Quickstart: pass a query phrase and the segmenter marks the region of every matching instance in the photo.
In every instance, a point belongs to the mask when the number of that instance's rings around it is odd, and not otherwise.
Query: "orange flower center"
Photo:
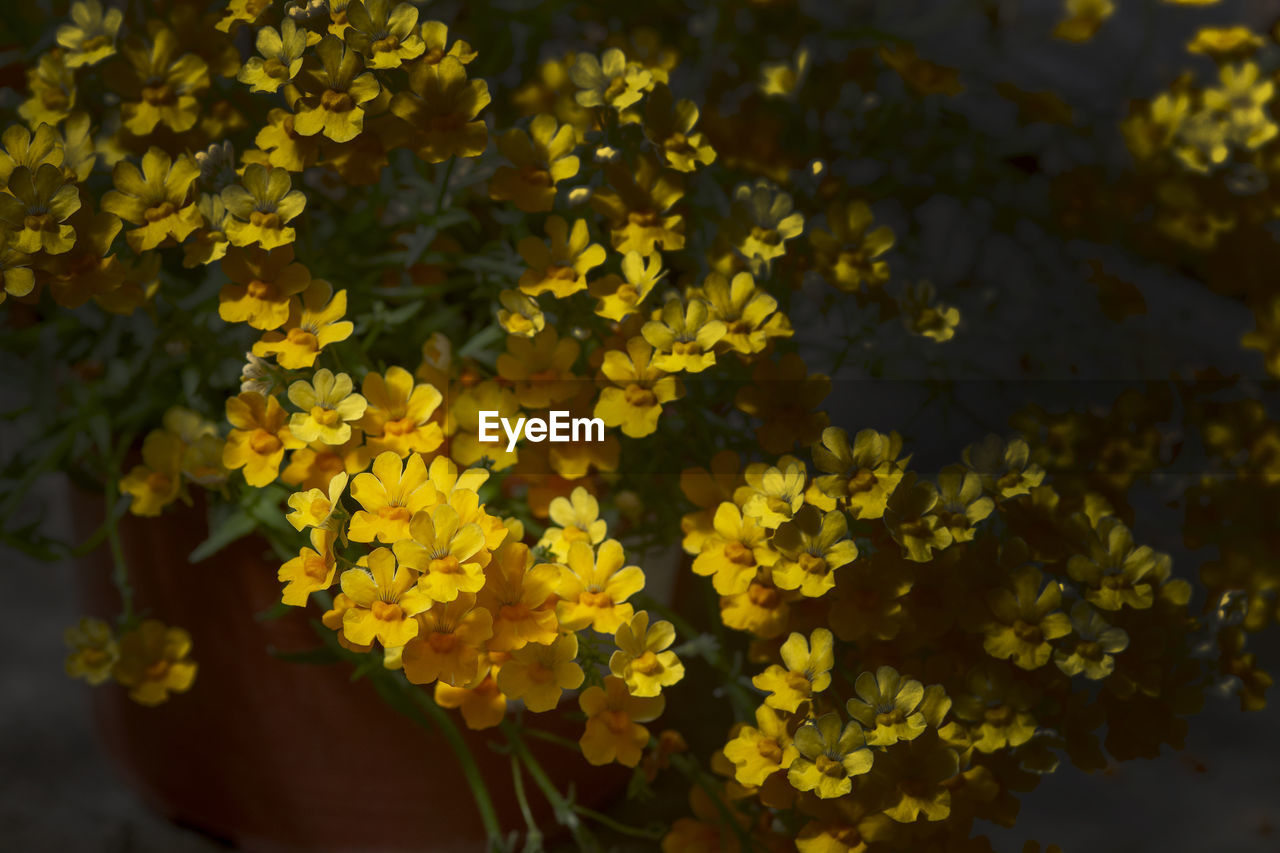
[[[748,590],[748,597],[752,604],[763,609],[774,609],[780,604],[780,594],[776,589],[758,584],[753,583]]]
[[[33,231],[56,231],[58,226],[56,222],[50,214],[46,213],[27,215],[24,220],[24,225],[25,229]]]
[[[275,212],[253,211],[250,216],[250,223],[254,226],[269,230],[275,230],[280,228],[282,224],[279,215]]]
[[[647,650],[632,663],[632,669],[645,675],[653,675],[661,670],[662,666],[656,654],[651,651]]]
[[[904,722],[905,716],[900,709],[896,708],[891,711],[877,714],[876,719],[877,726],[895,726]]]
[[[323,558],[316,555],[308,555],[303,562],[303,569],[306,576],[317,582],[323,582],[328,574],[328,566]]]
[[[577,541],[590,541],[590,536],[587,532],[580,528],[575,526],[571,526],[563,529],[562,537],[566,542],[571,543]]]
[[[551,265],[546,272],[546,278],[556,280],[570,282],[576,281],[578,277],[578,273],[572,266],[556,265]]]
[[[386,521],[399,522],[406,522],[411,518],[411,514],[407,507],[396,505],[388,505],[378,508],[378,516]]]
[[[403,436],[412,432],[415,428],[416,424],[408,417],[387,421],[384,427],[384,433],[391,436]]]
[[[273,454],[281,448],[281,441],[273,434],[263,429],[259,429],[254,432],[249,441],[250,449],[256,454],[264,456],[268,456]]]
[[[984,718],[987,723],[998,726],[1005,726],[1012,722],[1014,714],[1013,710],[1009,706],[1002,705],[997,707],[987,709],[984,713]]]
[[[258,300],[267,301],[277,301],[277,289],[274,283],[255,279],[248,283],[246,290],[250,297]]]
[[[656,404],[656,397],[652,391],[636,384],[629,384],[625,390],[624,395],[627,405],[638,408],[650,408]]]
[[[815,764],[820,773],[826,776],[839,779],[847,776],[842,764],[829,756],[822,754],[817,757]]]
[[[404,617],[404,613],[401,607],[397,603],[375,600],[370,608],[373,615],[376,619],[383,621],[394,622],[401,621]]]
[[[397,36],[389,34],[385,37],[377,40],[372,43],[372,47],[375,52],[389,52],[396,51],[400,45],[400,41]]]
[[[165,473],[159,471],[155,471],[148,475],[146,482],[147,489],[154,493],[163,494],[168,492],[172,485],[172,479]]]
[[[782,750],[775,739],[768,738],[762,738],[756,742],[759,755],[771,764],[780,764],[782,760]]]
[[[336,410],[317,405],[312,407],[310,411],[310,417],[322,426],[328,427],[332,426],[338,422],[340,417]]]
[[[660,218],[655,212],[644,210],[637,210],[628,213],[628,221],[631,225],[648,228],[657,227],[660,223]]]
[[[441,557],[435,558],[430,561],[428,569],[430,573],[451,575],[461,573],[461,566],[457,558],[451,554]]]
[[[153,681],[159,680],[165,677],[169,670],[170,662],[164,659],[160,659],[150,664],[144,671],[144,676],[146,680]]]
[[[672,350],[673,355],[682,356],[692,356],[702,354],[702,350],[696,341],[677,341],[673,343]]]
[[[555,674],[553,669],[547,667],[540,661],[535,661],[528,666],[527,671],[528,678],[535,684],[546,684],[554,681]]]
[[[767,229],[757,226],[752,226],[751,233],[752,238],[767,245],[776,246],[781,242],[781,238],[778,232],[774,229]]]
[[[725,547],[724,552],[727,559],[734,564],[745,567],[754,566],[756,563],[753,551],[741,543],[736,541],[728,543]]]
[[[290,344],[310,350],[318,350],[318,339],[314,334],[301,328],[295,328],[289,330],[286,334],[286,339]]]
[[[433,65],[437,64],[445,57],[445,52],[439,47],[433,47],[425,53],[421,59],[422,63]]]
[[[1028,623],[1018,618],[1014,623],[1013,628],[1014,632],[1018,639],[1026,643],[1038,645],[1042,641],[1043,636],[1040,628],[1036,625]]]
[[[1103,652],[1099,643],[1088,641],[1077,644],[1077,653],[1082,657],[1088,660],[1095,661],[1100,660],[1103,656]]]
[[[605,609],[613,606],[612,598],[606,592],[599,592],[585,591],[580,594],[579,603],[584,606]]]
[[[154,223],[165,219],[175,214],[177,209],[173,203],[166,201],[158,205],[147,209],[144,213],[145,220],[149,223]]]
[[[609,710],[604,712],[600,715],[609,731],[615,735],[621,735],[625,734],[629,731],[631,724],[631,719],[624,711],[616,710]]]
[[[283,80],[288,78],[289,74],[289,68],[277,58],[274,57],[267,60],[263,66],[265,73],[270,77]]]
[[[152,106],[164,106],[174,104],[177,99],[175,91],[166,82],[154,85],[149,85],[144,87],[141,94],[143,101]]]
[[[549,171],[533,165],[527,165],[521,169],[521,179],[525,182],[531,185],[541,187],[551,187],[553,183],[552,178]]]
[[[867,469],[860,469],[849,481],[847,485],[847,490],[852,494],[868,491],[875,487],[877,480],[876,475]]]
[[[802,553],[799,558],[799,565],[804,572],[811,575],[824,575],[828,573],[828,565],[824,558],[808,553]]]
[[[329,112],[338,113],[348,112],[355,108],[354,100],[346,92],[338,92],[331,90],[326,90],[321,97],[321,105],[323,109]]]
[[[449,654],[454,650],[458,643],[456,635],[449,633],[434,632],[428,636],[428,643],[435,652],[439,654]]]

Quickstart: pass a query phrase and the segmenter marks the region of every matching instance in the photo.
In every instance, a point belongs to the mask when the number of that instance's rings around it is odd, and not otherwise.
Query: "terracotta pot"
[[[129,783],[149,805],[173,820],[251,851],[483,851],[486,833],[455,756],[442,736],[419,726],[384,703],[368,681],[350,682],[350,666],[289,663],[274,657],[269,650],[298,651],[318,647],[319,640],[307,619],[319,617],[314,608],[264,622],[255,616],[280,599],[275,562],[262,539],[244,538],[202,563],[189,565],[186,555],[208,535],[202,507],[172,509],[156,520],[126,516],[121,525],[122,544],[140,612],[189,630],[200,672],[192,689],[153,709],[134,704],[117,685],[93,690],[94,715],[103,743]],[[594,768],[562,747],[528,738],[529,747],[562,792],[573,782],[578,802],[598,806],[619,793],[627,775],[619,767]],[[488,747],[502,735],[463,729],[506,831],[524,827],[515,797],[509,757]],[[80,571],[84,613],[106,617],[116,614],[120,602],[110,579],[110,559],[104,549],[85,562]],[[91,531],[102,517],[100,498],[82,493],[73,500],[77,526]],[[536,716],[541,727],[576,740],[582,725],[553,712]],[[548,804],[526,776],[525,789],[543,832],[556,829]]]

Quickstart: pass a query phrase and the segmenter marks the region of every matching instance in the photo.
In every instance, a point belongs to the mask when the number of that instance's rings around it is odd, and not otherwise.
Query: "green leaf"
[[[253,532],[257,525],[255,518],[238,508],[236,512],[214,526],[208,538],[195,548],[188,557],[190,563],[198,563],[208,558],[233,542]]]

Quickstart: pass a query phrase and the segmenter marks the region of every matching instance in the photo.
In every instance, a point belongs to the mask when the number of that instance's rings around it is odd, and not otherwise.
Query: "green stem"
[[[597,822],[615,832],[635,838],[653,841],[658,841],[662,839],[665,833],[660,830],[647,830],[621,823],[606,815],[575,803],[572,808],[578,813]]]
[[[120,467],[132,439],[132,435],[126,434],[121,439],[115,451],[107,454],[107,479],[104,490],[106,535],[113,563],[112,580],[120,595],[122,606],[119,621],[122,628],[130,627],[134,619],[133,602],[133,592],[119,532],[117,506],[120,497],[119,486]]]
[[[540,764],[529,751],[523,740],[520,727],[505,718],[501,724],[502,731],[507,738],[514,755],[517,756],[552,807],[557,820],[562,825],[569,829],[579,849],[583,851],[599,851],[598,843],[578,818],[573,806],[560,792],[547,775]]]
[[[580,753],[581,749],[579,744],[571,739],[536,729],[529,729],[524,731],[524,734],[541,740],[561,746],[575,753]]]
[[[451,156],[446,163],[435,205],[435,215],[439,215],[442,211],[445,197],[456,157]]]
[[[514,752],[511,756],[511,761],[514,791],[527,828],[525,851],[542,851],[543,838],[534,818],[526,796],[520,762]]]

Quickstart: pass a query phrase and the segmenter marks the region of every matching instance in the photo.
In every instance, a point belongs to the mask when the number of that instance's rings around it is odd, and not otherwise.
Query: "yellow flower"
[[[68,67],[75,68],[93,65],[116,53],[115,41],[123,19],[123,13],[118,7],[104,10],[100,0],[77,0],[70,9],[71,23],[63,24],[58,27],[56,34],[56,42],[66,50],[65,60]]]
[[[767,778],[779,771],[788,769],[799,755],[788,731],[788,718],[766,705],[761,705],[755,710],[756,726],[744,725],[724,747],[724,754],[734,765],[734,778],[742,785],[758,787],[764,785]]]
[[[550,711],[556,707],[564,689],[577,689],[584,681],[583,669],[575,662],[578,651],[578,640],[575,634],[566,634],[555,638],[549,645],[528,644],[512,652],[511,656],[498,672],[497,683],[500,690],[511,699],[522,699],[530,711],[539,712]]]
[[[767,528],[774,529],[792,517],[804,503],[807,478],[804,463],[791,456],[782,456],[776,466],[768,466],[758,462],[749,465],[745,473],[746,484],[735,491],[734,501],[742,506],[743,514],[751,517]]]
[[[502,328],[510,334],[530,337],[543,329],[546,323],[545,317],[536,300],[514,289],[504,289],[498,294],[501,307],[497,312],[498,321]]]
[[[286,224],[299,215],[305,207],[306,199],[301,191],[293,190],[289,172],[284,169],[267,167],[254,162],[245,167],[241,184],[232,184],[222,189],[221,200],[231,217],[226,224],[227,236],[232,245],[243,247],[257,244],[267,251],[292,243],[296,236],[296,230]]]
[[[962,459],[967,467],[979,474],[982,479],[984,489],[999,500],[1028,494],[1043,482],[1045,474],[1043,469],[1029,462],[1030,449],[1025,440],[1017,439],[1006,443],[995,435],[988,435],[982,442],[968,447],[962,452]]]
[[[642,338],[632,338],[627,343],[627,352],[607,350],[600,371],[615,386],[603,388],[594,409],[594,416],[600,418],[609,427],[620,427],[625,435],[635,438],[643,437],[654,432],[664,404],[681,397],[682,390],[676,378],[657,368],[652,362],[653,349]]]
[[[364,439],[353,429],[353,437],[346,445],[332,446],[317,442],[295,450],[290,455],[289,463],[280,476],[281,482],[292,487],[327,489],[329,481],[340,472],[353,475],[361,472],[368,464],[360,464],[356,450]]]
[[[753,677],[752,682],[755,687],[769,693],[765,700],[765,704],[778,710],[794,713],[806,702],[829,687],[832,679],[830,671],[834,664],[834,643],[831,631],[825,628],[814,629],[808,641],[802,633],[793,632],[781,646],[780,653],[784,665],[772,664],[763,672]]]
[[[714,514],[713,532],[702,540],[700,552],[693,562],[692,570],[697,574],[712,577],[715,590],[719,595],[734,595],[747,591],[760,566],[774,566],[780,555],[769,544],[769,532],[749,516],[743,516],[736,504],[724,500]]]
[[[603,541],[594,555],[590,545],[582,541],[571,543],[557,586],[560,601],[557,607],[557,617],[565,629],[575,631],[589,626],[599,633],[614,634],[620,625],[632,617],[634,609],[625,600],[645,587],[644,571],[635,566],[624,566],[625,558],[623,547],[615,539]]]
[[[290,420],[290,430],[296,438],[304,442],[320,441],[333,445],[343,444],[351,438],[351,423],[359,420],[364,415],[367,403],[364,397],[352,392],[353,384],[350,376],[344,373],[335,374],[325,367],[315,372],[310,383],[304,380],[295,381],[288,388],[289,401],[304,411],[293,414]]]
[[[176,133],[190,130],[200,117],[199,97],[210,85],[208,67],[203,59],[189,52],[176,57],[180,48],[176,34],[168,27],[160,27],[153,32],[150,40],[133,35],[122,43],[120,49],[126,63],[118,67],[121,72],[113,81],[113,89],[122,96],[121,115],[125,129],[136,136],[146,136],[161,124]]]
[[[41,55],[38,61],[27,70],[27,87],[32,96],[18,106],[18,113],[29,125],[36,126],[42,124],[57,125],[67,118],[76,105],[75,70],[68,66],[60,50],[52,50]]]
[[[250,86],[252,92],[274,93],[283,85],[291,81],[302,68],[303,58],[307,45],[307,31],[298,27],[293,18],[287,16],[282,20],[279,31],[267,25],[257,31],[256,47],[260,55],[249,58],[240,69],[237,75],[238,80]]]
[[[152,146],[143,157],[141,171],[131,163],[121,160],[113,169],[114,189],[105,194],[102,201],[103,209],[138,227],[125,234],[129,245],[136,253],[158,247],[170,237],[180,243],[202,225],[203,219],[195,203],[190,197],[191,187],[199,176],[199,166],[189,157],[184,155],[175,161],[161,149]]]
[[[335,509],[340,508],[340,501],[349,477],[344,470],[336,474],[330,479],[326,493],[317,488],[292,494],[286,503],[294,511],[287,514],[286,519],[296,530],[301,531],[306,527],[323,528],[328,526]]]
[[[1064,0],[1064,17],[1056,25],[1053,32],[1054,37],[1073,42],[1085,42],[1093,37],[1103,22],[1114,14],[1115,6],[1112,0]]]
[[[752,382],[741,386],[734,398],[734,406],[762,422],[755,432],[758,445],[768,453],[787,453],[797,442],[810,443],[829,425],[829,416],[818,407],[831,391],[831,379],[823,373],[810,373],[802,357],[797,352],[788,352],[777,358],[759,358],[752,372]]]
[[[977,533],[977,524],[988,517],[996,505],[990,497],[984,496],[981,477],[975,472],[956,468],[948,468],[938,474],[939,498],[937,513],[941,522],[949,531],[954,542],[972,541]]]
[[[67,152],[54,128],[48,125],[39,125],[33,133],[20,124],[14,124],[5,129],[0,139],[0,183],[6,184],[16,167],[25,167],[34,174],[45,164],[62,167]]]
[[[141,623],[137,628],[122,635],[119,640],[119,655],[111,672],[117,682],[128,689],[130,698],[142,705],[151,706],[159,705],[168,699],[170,693],[186,692],[193,684],[198,666],[187,658],[191,649],[191,637],[185,630],[175,627],[166,627],[161,621],[150,619]]]
[[[847,795],[852,789],[852,777],[867,773],[873,765],[873,755],[866,746],[862,727],[854,720],[842,727],[839,714],[829,713],[800,727],[795,733],[794,744],[798,754],[788,769],[788,781],[799,791],[813,791],[820,799],[830,799]]]
[[[600,58],[585,52],[578,55],[568,74],[579,90],[575,96],[579,105],[586,107],[606,106],[621,111],[638,102],[653,85],[653,78],[649,71],[635,63],[629,63],[622,50],[611,48],[603,52]]]
[[[726,224],[727,236],[733,246],[748,259],[758,257],[768,261],[785,255],[785,242],[800,235],[803,231],[804,215],[793,211],[792,197],[762,178],[753,185],[743,184],[736,188],[731,214]]]
[[[603,687],[591,686],[579,696],[579,706],[588,717],[583,735],[578,742],[588,762],[594,765],[602,765],[615,761],[629,767],[637,765],[649,740],[649,731],[641,724],[656,719],[665,709],[665,700],[662,696],[643,698],[630,695],[623,680],[614,676],[605,676]]]
[[[863,672],[856,678],[854,689],[857,696],[846,703],[847,712],[866,729],[866,742],[868,746],[890,746],[901,740],[912,740],[924,732],[928,724],[920,704],[925,698],[925,689],[918,680],[905,679],[891,666],[880,666],[875,673]]]
[[[550,211],[556,196],[555,184],[578,175],[580,159],[572,153],[577,141],[572,125],[558,125],[554,115],[541,114],[534,117],[527,132],[514,127],[498,139],[498,150],[514,165],[498,167],[490,181],[489,194],[493,200],[511,201],[523,212],[530,213]]]
[[[31,293],[35,286],[35,274],[28,266],[30,259],[26,254],[17,251],[10,246],[8,234],[0,229],[0,301],[2,305],[7,296],[23,297]]]
[[[510,335],[507,340],[507,351],[498,356],[495,366],[500,377],[510,382],[521,406],[528,409],[546,409],[553,403],[564,401],[574,395],[577,389],[572,367],[581,349],[580,344],[570,336],[559,337],[554,329],[547,328],[531,338]]]
[[[358,52],[344,46],[342,40],[333,35],[326,35],[313,50],[320,68],[304,68],[297,85],[303,94],[293,106],[296,112],[293,124],[296,133],[305,136],[323,135],[334,142],[347,142],[359,136],[363,129],[365,112],[362,106],[379,96],[380,86],[372,73],[362,73],[363,63]]]
[[[239,23],[254,24],[272,7],[269,3],[265,3],[261,0],[230,0],[222,18],[215,24],[215,28],[224,33],[231,33],[236,30]],[[345,0],[334,0],[335,5]]]
[[[1033,566],[1026,566],[1012,576],[1012,589],[999,588],[988,592],[987,602],[995,621],[985,627],[984,651],[999,659],[1011,659],[1014,664],[1023,669],[1035,669],[1048,663],[1052,653],[1051,641],[1071,633],[1071,622],[1067,615],[1057,610],[1061,603],[1061,586],[1052,579],[1045,585],[1042,573]]]
[[[752,633],[767,640],[781,635],[786,630],[790,612],[790,603],[795,594],[781,591],[772,583],[771,572],[767,567],[762,567],[744,592],[722,597],[720,604],[721,619],[728,628]]]
[[[306,606],[309,595],[313,592],[328,589],[333,583],[336,566],[333,544],[337,535],[335,531],[317,525],[310,532],[311,547],[303,547],[297,556],[283,564],[278,571],[278,580],[286,584],[282,592],[282,603],[292,606]]]
[[[438,680],[434,689],[434,700],[442,707],[459,709],[468,728],[476,731],[494,727],[500,724],[506,712],[507,699],[497,686],[495,678],[490,672],[474,686],[454,687]]]
[[[700,372],[713,365],[716,359],[714,347],[726,334],[726,325],[713,317],[706,301],[692,298],[685,307],[678,299],[671,299],[662,307],[661,320],[648,321],[642,328],[642,336],[654,349],[653,363],[656,368],[670,372],[686,371],[692,373]]]
[[[931,282],[923,281],[916,285],[907,285],[899,305],[902,311],[905,325],[911,332],[939,343],[953,339],[961,318],[959,310],[953,306],[935,301],[936,292]]]
[[[562,298],[587,288],[586,274],[605,260],[606,252],[599,244],[591,243],[586,220],[575,220],[571,230],[563,218],[553,215],[547,218],[545,229],[550,241],[549,245],[533,236],[523,238],[518,245],[518,250],[530,268],[521,275],[518,285],[523,293],[534,297],[548,292],[557,298]]]
[[[1054,662],[1063,673],[1069,676],[1084,674],[1088,680],[1101,680],[1114,671],[1115,663],[1113,655],[1125,651],[1130,640],[1124,630],[1108,625],[1099,613],[1084,601],[1077,601],[1072,607],[1070,614],[1072,630],[1075,636],[1074,645],[1056,649],[1053,654]]]
[[[269,111],[265,122],[255,137],[255,144],[267,154],[267,163],[274,167],[283,168],[293,172],[300,172],[317,161],[319,154],[319,138],[300,134],[296,128],[296,116],[279,108]]]
[[[1280,295],[1272,298],[1269,307],[1259,307],[1255,309],[1255,329],[1242,336],[1240,345],[1247,349],[1257,350],[1263,354],[1265,367],[1272,376],[1280,377]]]
[[[662,688],[679,682],[684,677],[684,667],[673,651],[668,650],[675,640],[675,629],[669,621],[659,621],[650,626],[648,612],[641,611],[619,626],[615,634],[616,651],[610,656],[609,667],[612,674],[624,680],[631,695],[637,697],[659,696]]]
[[[1229,57],[1234,55],[1252,53],[1264,45],[1264,39],[1247,27],[1238,25],[1229,27],[1201,27],[1187,46],[1188,52],[1204,54],[1217,58]]]
[[[1204,90],[1202,98],[1206,109],[1223,114],[1227,120],[1227,133],[1231,141],[1250,150],[1256,149],[1276,136],[1280,130],[1265,110],[1275,95],[1275,84],[1271,78],[1264,76],[1256,62],[1245,62],[1239,64],[1222,66],[1219,71],[1221,88]]]
[[[225,467],[232,470],[243,468],[247,484],[260,488],[276,480],[285,449],[300,448],[305,444],[292,435],[287,424],[287,415],[277,399],[252,392],[244,392],[226,401],[226,417],[234,428],[229,433],[223,451],[222,462]]]
[[[485,585],[478,595],[478,603],[493,613],[493,635],[487,646],[490,651],[506,652],[521,648],[529,644],[551,644],[557,636],[558,624],[555,613],[554,589],[559,577],[559,569],[553,564],[534,564],[529,547],[514,539],[514,534],[494,552],[486,573]]]
[[[595,314],[619,323],[638,310],[639,306],[666,272],[663,268],[661,255],[656,253],[646,258],[636,251],[626,252],[621,262],[622,278],[612,273],[589,284],[590,294],[599,300]]]
[[[774,535],[772,545],[783,557],[773,567],[773,582],[781,589],[798,589],[805,597],[819,598],[835,586],[835,570],[852,562],[858,555],[857,545],[847,537],[848,529],[846,517],[841,511],[823,512],[812,506],[804,506],[788,521],[781,524]]]
[[[941,821],[952,813],[952,790],[949,783],[959,771],[959,754],[933,733],[923,736],[877,755],[875,768],[865,782],[869,794],[879,802],[885,802],[884,814],[900,823],[914,823],[922,818],[927,821]]]
[[[375,540],[389,544],[409,538],[409,523],[413,516],[437,501],[437,491],[429,481],[424,460],[419,454],[411,454],[403,464],[398,454],[386,450],[374,459],[371,473],[367,472],[357,474],[352,481],[351,495],[363,508],[353,513],[348,532],[349,539],[359,542],[371,542]]]
[[[953,538],[948,528],[944,526],[935,511],[938,501],[938,491],[932,483],[918,480],[915,474],[906,474],[887,502],[883,517],[886,526],[893,537],[903,548],[907,558],[915,562],[927,562],[932,559],[934,550],[942,550],[952,544]]]
[[[801,47],[796,50],[792,61],[772,62],[762,64],[760,70],[759,88],[761,93],[767,96],[789,99],[794,97],[807,77],[810,65],[811,55],[807,48]]]
[[[599,516],[599,504],[596,498],[583,487],[577,486],[567,498],[560,496],[552,500],[549,506],[549,516],[554,525],[547,528],[538,545],[549,549],[556,559],[565,560],[573,542],[585,542],[594,548],[603,541],[607,533],[607,522]]]
[[[446,430],[450,438],[450,455],[459,465],[470,466],[487,456],[492,462],[493,470],[504,470],[517,462],[518,450],[507,450],[508,442],[501,430],[497,430],[499,436],[497,441],[482,444],[479,438],[479,411],[497,412],[497,418],[514,419],[518,411],[518,404],[514,393],[493,381],[485,381],[458,394],[453,399]]]
[[[393,547],[396,555],[402,564],[419,572],[418,588],[431,602],[451,602],[460,594],[478,592],[485,584],[484,567],[490,560],[484,532],[478,522],[462,523],[457,509],[448,503],[415,513],[409,524],[411,538],[398,540]]]
[[[76,233],[73,227],[65,222],[81,207],[79,191],[73,183],[65,183],[62,170],[56,166],[45,163],[34,172],[25,166],[16,167],[8,179],[8,193],[0,193],[0,224],[10,231],[7,236],[16,250],[25,253],[45,252],[49,254],[60,254],[70,251],[75,245]]]
[[[1088,553],[1072,555],[1068,561],[1068,573],[1072,579],[1087,586],[1085,599],[1098,608],[1113,611],[1127,606],[1136,609],[1150,608],[1155,600],[1155,591],[1171,574],[1169,555],[1157,553],[1149,546],[1135,546],[1131,532],[1121,521],[1111,516],[1099,518],[1088,533],[1086,544]]]
[[[659,247],[664,251],[679,251],[685,246],[684,222],[680,214],[666,214],[684,194],[679,177],[664,171],[652,155],[642,155],[634,173],[623,163],[614,163],[604,167],[608,185],[595,190],[591,197],[591,207],[609,220],[613,248],[620,253],[635,251],[643,255],[653,254]]]
[[[321,279],[312,279],[302,292],[289,300],[289,313],[282,330],[265,332],[260,340],[253,345],[253,355],[260,357],[274,356],[281,367],[292,370],[311,368],[321,350],[326,346],[348,339],[354,330],[354,323],[343,319],[347,309],[347,290],[340,290],[335,295],[331,284]]]
[[[371,68],[382,69],[397,68],[404,62],[421,56],[427,48],[417,29],[419,11],[412,4],[404,2],[392,6],[391,0],[350,0],[346,8],[348,27],[343,33],[346,43],[366,57]]]
[[[846,292],[856,292],[864,283],[871,287],[883,285],[889,278],[889,264],[880,258],[895,244],[894,232],[886,225],[872,229],[873,215],[868,205],[861,201],[846,203],[834,202],[828,209],[826,215],[827,230],[815,228],[810,232],[809,240],[814,249],[817,266],[832,284]]]
[[[646,136],[662,150],[668,166],[681,172],[693,172],[700,166],[710,165],[716,159],[716,153],[703,134],[693,131],[699,117],[698,108],[692,101],[685,99],[674,102],[669,88],[664,84],[658,84],[646,100],[644,128]]]
[[[415,384],[413,375],[402,367],[392,366],[382,375],[370,372],[363,381],[362,390],[368,406],[359,424],[366,436],[366,446],[362,451],[368,459],[388,450],[405,457],[412,453],[429,453],[439,448],[443,441],[442,427],[432,419],[443,398],[439,390],[428,384]]]
[[[450,602],[433,604],[429,610],[417,616],[419,627],[416,637],[406,644],[401,659],[404,672],[409,681],[416,684],[430,683],[437,680],[453,686],[465,686],[478,681],[488,668],[487,660],[481,654],[486,641],[492,636],[492,615],[487,609],[475,606],[476,596],[462,592]]]
[[[409,91],[397,91],[390,104],[391,112],[408,123],[413,133],[411,144],[422,159],[430,163],[439,163],[453,156],[476,157],[484,152],[488,139],[486,124],[476,116],[492,100],[484,80],[468,80],[463,63],[453,56],[446,56],[437,63],[418,63],[409,71]]]
[[[134,467],[119,483],[120,492],[131,495],[130,513],[141,516],[158,516],[163,508],[178,498],[182,486],[181,467],[185,446],[180,437],[166,430],[154,430],[147,435],[142,448],[143,464]]]
[[[64,634],[64,641],[70,652],[64,663],[65,672],[69,677],[82,678],[91,685],[99,685],[110,679],[119,654],[118,644],[109,625],[102,620],[85,617],[75,626],[67,628]]]
[[[416,587],[414,572],[404,565],[398,566],[390,548],[379,547],[367,556],[367,567],[358,567],[343,572],[340,580],[343,593],[350,599],[351,605],[343,614],[342,628],[345,635],[351,642],[364,645],[376,639],[386,648],[402,647],[418,633],[419,624],[414,617],[431,606],[432,599]]]
[[[706,278],[698,295],[705,299],[710,307],[710,317],[725,324],[726,330],[719,343],[737,352],[747,355],[763,351],[774,338],[783,338],[792,336],[792,329],[786,316],[777,311],[778,304],[776,299],[757,286],[750,272],[739,272],[730,280],[722,275],[713,272]]]

